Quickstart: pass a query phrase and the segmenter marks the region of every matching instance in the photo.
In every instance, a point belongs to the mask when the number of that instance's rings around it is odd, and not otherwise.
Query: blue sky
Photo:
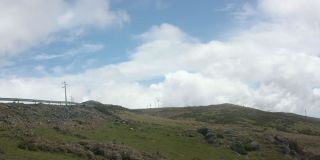
[[[184,1],[180,0],[176,1],[158,0],[154,1],[146,0],[136,0],[132,1],[124,0],[116,0],[110,2],[112,8],[126,11],[130,16],[130,21],[121,27],[101,28],[91,28],[87,30],[81,36],[69,41],[55,41],[48,43],[40,43],[24,51],[23,55],[17,59],[17,57],[12,57],[11,61],[15,64],[4,68],[5,74],[12,73],[21,76],[34,76],[38,77],[58,75],[68,73],[78,73],[90,68],[96,68],[107,64],[118,63],[122,61],[126,61],[137,45],[141,43],[136,37],[155,25],[159,25],[165,22],[178,26],[184,31],[198,40],[204,42],[214,39],[224,39],[228,38],[228,32],[234,28],[242,25],[233,15],[237,8],[241,6],[244,2],[232,0],[223,1],[215,0],[204,0],[200,3],[196,1]],[[81,50],[82,45],[99,45],[102,47],[89,53],[85,50]],[[73,50],[79,50],[77,54],[71,55],[67,57],[57,57],[54,55],[63,54]],[[30,58],[45,54],[52,57],[45,60],[34,59]],[[59,66],[67,69],[60,73],[51,70],[53,68]],[[67,35],[70,33],[59,33],[63,37]],[[46,71],[38,72],[42,69]]]
[[[276,0],[203,0],[199,1],[193,0],[89,0],[58,0],[52,1],[24,0],[14,1],[0,0],[0,97],[15,97],[60,100],[65,96],[61,88],[61,82],[68,81],[69,98],[81,102],[90,99],[112,104],[118,104],[130,108],[144,108],[159,100],[160,107],[175,106],[205,105],[223,103],[231,103],[248,106],[264,110],[290,112],[301,114],[307,109],[309,115],[320,117],[320,73],[318,69],[320,62],[320,27],[320,0],[284,0],[280,2]]]

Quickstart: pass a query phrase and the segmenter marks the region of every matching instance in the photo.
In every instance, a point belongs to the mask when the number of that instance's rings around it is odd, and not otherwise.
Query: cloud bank
[[[61,32],[75,32],[85,28],[91,28],[93,27],[102,29],[108,26],[115,25],[121,25],[129,21],[129,17],[127,13],[123,11],[114,11],[110,9],[109,2],[105,0],[93,0],[89,1],[85,0],[79,0],[75,1],[63,0],[46,1],[38,0],[19,0],[15,1],[7,0],[0,0],[0,15],[1,19],[0,24],[0,59],[2,59],[6,56],[11,56],[12,54],[16,54],[28,48],[48,41],[52,41],[56,35]]]
[[[61,77],[41,78],[26,78],[12,77],[0,80],[0,95],[29,98],[34,97],[46,99],[63,99],[63,94],[60,87],[62,81],[70,82],[70,94],[78,101],[92,99],[107,103],[119,104],[131,108],[141,108],[156,105],[155,101],[159,100],[160,106],[175,106],[204,105],[220,103],[232,103],[249,106],[270,111],[282,111],[303,114],[306,107],[310,116],[320,117],[320,73],[318,69],[320,65],[320,2],[316,0],[303,1],[297,0],[284,0],[280,2],[275,0],[261,0],[254,6],[246,5],[243,11],[238,11],[234,14],[240,14],[243,19],[250,19],[255,22],[249,27],[241,30],[224,41],[214,40],[207,42],[197,41],[197,37],[192,37],[176,26],[166,23],[153,27],[148,31],[140,35],[141,44],[135,48],[128,61],[95,69],[91,69],[77,75],[65,75]],[[241,14],[247,10],[251,10],[251,14]],[[142,82],[144,81],[152,81],[151,85]],[[71,27],[70,25],[62,23],[64,27]],[[86,25],[92,23],[85,20]],[[78,25],[83,25],[84,22],[79,22]]]

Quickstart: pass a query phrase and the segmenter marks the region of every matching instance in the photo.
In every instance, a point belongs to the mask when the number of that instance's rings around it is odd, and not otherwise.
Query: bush
[[[314,155],[310,157],[309,160],[320,160],[320,155]]]
[[[314,131],[310,129],[305,129],[301,130],[298,130],[298,132],[302,134],[309,135],[319,136],[320,134],[319,132]]]
[[[224,138],[223,134],[219,133],[215,136],[217,136],[217,138],[223,139]]]
[[[201,128],[196,131],[204,136],[209,132],[209,129],[205,127]]]
[[[289,146],[290,150],[292,150],[300,154],[303,154],[304,153],[302,148],[300,147],[296,141],[290,140],[289,142]]]

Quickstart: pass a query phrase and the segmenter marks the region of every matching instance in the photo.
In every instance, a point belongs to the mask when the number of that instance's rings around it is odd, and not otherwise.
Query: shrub
[[[219,133],[215,136],[217,136],[217,138],[223,139],[224,138],[223,134]]]
[[[302,148],[298,145],[297,141],[291,140],[289,140],[289,146],[290,150],[292,150],[300,154],[303,154],[304,153]]]
[[[5,153],[0,147],[0,155],[2,154],[6,154]]]
[[[209,129],[205,127],[201,128],[196,131],[204,136],[209,132]]]

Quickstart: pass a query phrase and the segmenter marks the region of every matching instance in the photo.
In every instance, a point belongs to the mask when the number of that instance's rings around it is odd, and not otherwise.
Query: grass
[[[307,120],[302,117],[280,113],[269,113],[246,108],[240,108],[232,106],[229,108],[224,106],[219,108],[209,107],[174,108],[136,111],[132,112],[124,109],[118,110],[113,108],[112,113],[101,106],[96,111],[107,118],[98,119],[92,123],[82,122],[81,116],[77,117],[81,123],[74,123],[74,120],[58,127],[70,129],[70,132],[63,132],[53,128],[58,124],[52,125],[44,123],[33,128],[27,128],[28,131],[32,133],[32,136],[58,142],[78,142],[84,139],[95,142],[104,143],[111,143],[122,144],[151,154],[158,153],[165,156],[170,160],[213,160],[211,159],[266,160],[270,159],[285,160],[291,158],[282,154],[279,147],[273,144],[268,140],[268,136],[273,135],[282,135],[295,141],[298,145],[307,146],[310,152],[317,153],[320,149],[320,138],[317,134],[320,130],[320,125],[313,120]],[[15,132],[19,129],[1,127],[0,130],[0,149],[4,150],[5,154],[5,158],[12,160],[33,159],[49,159],[47,160],[60,159],[70,160],[81,158],[68,154],[63,154],[47,152],[22,150],[17,147],[21,141],[21,137],[25,136],[23,132]],[[220,146],[208,144],[202,135],[196,132],[197,129],[204,126],[216,132],[223,133],[224,128],[234,130],[237,139],[243,140],[248,137],[261,144],[261,149],[258,151],[249,152],[248,155],[241,155],[231,150],[229,146],[231,138],[225,135]],[[45,122],[46,116],[42,116]],[[76,125],[78,127],[67,127]],[[94,112],[94,108],[89,111]]]
[[[71,156],[73,155],[63,154],[54,153],[42,152],[39,151],[39,152],[23,150],[17,148],[17,147],[20,142],[19,140],[11,139],[13,138],[0,137],[0,148],[2,148],[5,153],[4,156],[5,159],[16,160],[61,160],[79,160],[79,157]]]
[[[36,128],[33,131],[36,137],[41,137],[45,138],[49,140],[57,141],[58,140],[68,142],[74,142],[80,140],[77,137],[68,135],[62,134],[55,130],[51,127],[47,126],[44,126]]]
[[[83,131],[81,134],[85,135],[90,139],[98,141],[111,142],[120,144],[124,144],[135,148],[141,150],[151,153],[159,152],[163,154],[171,159],[178,160],[191,160],[196,158],[205,160],[206,159],[218,159],[222,158],[227,159],[234,159],[239,156],[227,149],[223,148],[215,148],[210,145],[205,143],[200,136],[192,137],[180,136],[176,135],[183,131],[183,128],[170,127],[154,124],[141,124],[138,128],[131,130],[130,126],[122,125],[118,125],[110,123],[106,123],[100,128],[94,131]]]

